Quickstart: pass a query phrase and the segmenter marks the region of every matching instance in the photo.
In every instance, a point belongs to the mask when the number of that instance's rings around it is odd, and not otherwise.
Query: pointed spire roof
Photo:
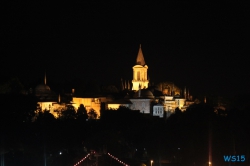
[[[175,87],[173,82],[172,92],[172,96],[176,95],[175,94]]]
[[[136,61],[136,65],[140,65],[144,66],[145,65],[145,61],[143,55],[141,47],[141,43],[139,49],[139,50]]]
[[[124,89],[127,89],[126,79],[125,81],[124,84],[125,82]]]
[[[121,77],[121,89],[124,90],[124,88],[123,79]]]
[[[59,93],[58,99],[58,103],[61,103],[61,97]]]
[[[185,85],[184,92],[184,97],[186,100],[187,96],[186,91],[186,87]]]
[[[47,82],[46,76],[46,72],[45,70],[44,82],[45,86]]]

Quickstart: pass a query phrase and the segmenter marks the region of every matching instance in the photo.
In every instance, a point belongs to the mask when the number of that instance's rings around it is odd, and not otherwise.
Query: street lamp
[[[151,162],[151,166],[152,166],[153,160],[149,161]]]
[[[209,165],[210,166],[213,164],[209,161],[208,163]]]

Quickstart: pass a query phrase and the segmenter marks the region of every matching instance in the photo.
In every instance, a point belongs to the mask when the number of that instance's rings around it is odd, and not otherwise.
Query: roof
[[[153,93],[149,90],[147,89],[142,89],[138,91],[134,94],[134,98],[140,98],[149,99],[153,99],[154,97]]]
[[[141,47],[141,43],[139,49],[139,50],[136,61],[136,65],[140,65],[144,66],[145,65],[145,61],[143,55]]]
[[[40,85],[36,86],[35,91],[37,93],[49,93],[50,91],[50,87],[44,84],[38,84]]]

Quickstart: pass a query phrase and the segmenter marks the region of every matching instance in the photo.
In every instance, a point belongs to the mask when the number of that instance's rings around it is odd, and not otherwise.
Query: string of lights
[[[90,153],[88,154],[78,162],[73,166],[77,166],[78,165],[86,159],[88,158],[89,155],[90,157]]]
[[[110,157],[115,160],[121,164],[125,166],[129,166],[129,165],[125,163],[116,157],[112,155],[109,153],[107,153],[109,157]],[[89,157],[91,154],[90,153],[88,154],[78,162],[75,164],[73,165],[76,166],[77,166]]]
[[[112,155],[109,153],[107,153],[109,156],[120,163],[125,166],[129,166],[129,165],[123,162],[116,157]]]

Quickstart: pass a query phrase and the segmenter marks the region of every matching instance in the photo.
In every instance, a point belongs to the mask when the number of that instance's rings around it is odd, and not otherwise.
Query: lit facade
[[[115,100],[107,101],[106,104],[106,109],[112,110],[116,110],[121,106],[129,108],[131,104],[132,104],[130,100],[126,99],[121,99],[119,100]]]
[[[45,74],[44,79],[44,83],[37,85],[34,91],[34,95],[36,96],[38,100],[37,105],[37,114],[40,111],[49,111],[54,117],[58,118],[59,116],[58,112],[57,111],[59,107],[61,107],[60,103],[59,105],[60,99],[60,94],[58,97],[57,94],[53,92],[47,84],[46,73]]]
[[[185,110],[184,108],[186,99],[185,98],[181,98],[172,96],[163,96],[165,97],[160,97],[164,99],[162,105],[163,103],[163,105],[165,109],[163,110],[168,111],[173,111],[177,108],[179,108],[181,110]]]
[[[147,99],[139,98],[137,99],[130,99],[130,100],[132,103],[129,108],[132,110],[139,110],[140,112],[141,113],[150,114],[150,107],[152,99]]]
[[[140,46],[136,61],[136,65],[133,68],[133,78],[132,83],[133,85],[132,90],[134,90],[136,91],[140,89],[144,89],[148,88],[148,82],[149,84],[147,73],[148,67],[145,63],[145,62],[142,51],[141,46],[140,44]]]
[[[101,114],[101,109],[108,109],[115,110],[122,106],[128,107],[132,110],[138,110],[142,113],[149,114],[163,118],[165,113],[166,117],[167,117],[174,113],[177,107],[180,111],[185,111],[188,106],[195,103],[189,99],[193,98],[189,96],[189,92],[186,92],[186,87],[183,92],[183,94],[181,89],[177,87],[174,83],[170,82],[162,82],[156,85],[153,90],[148,87],[149,81],[147,73],[148,67],[145,62],[144,57],[142,51],[141,45],[140,45],[137,57],[135,66],[133,66],[133,71],[132,90],[131,92],[130,86],[130,82],[121,80],[121,89],[125,91],[127,95],[124,99],[118,100],[114,100],[107,96],[98,97],[94,96],[74,96],[74,89],[72,89],[71,98],[69,105],[73,106],[77,112],[77,110],[82,103],[88,112],[93,109],[97,113],[97,117],[100,118]],[[45,84],[41,84],[36,87],[35,92],[36,95],[39,99],[38,105],[38,109],[41,111],[47,110],[57,118],[60,116],[61,111],[65,110],[67,104],[60,102],[60,94],[57,99],[57,97],[50,89],[46,84],[46,76],[45,74],[44,83]],[[134,93],[134,97],[129,95],[129,92]]]
[[[52,102],[43,102],[41,101],[37,103],[38,105],[38,110],[43,111],[48,111],[56,118],[60,117],[59,116],[58,111],[59,106],[60,108],[60,104]]]
[[[158,93],[153,94],[148,88],[149,80],[148,81],[147,71],[148,67],[145,62],[142,52],[141,45],[137,57],[136,64],[133,68],[133,81],[132,79],[133,86],[132,90],[136,92],[134,97],[129,100],[133,103],[128,107],[133,110],[140,110],[141,113],[146,113],[163,118],[165,113],[167,118],[168,117],[175,112],[177,108],[182,111],[185,111],[189,105],[193,104],[193,101],[190,101],[189,92],[187,93],[185,88],[182,95],[182,90],[176,86],[171,82],[162,82],[157,85],[155,89]],[[156,105],[152,105],[152,103],[157,103]]]
[[[165,117],[164,116],[164,110],[165,112],[164,107],[162,104],[156,104],[158,105],[154,105],[153,108],[153,116],[157,116],[161,118]]]
[[[100,117],[101,105],[102,102],[106,102],[106,97],[72,97],[72,107],[73,105],[76,110],[81,106],[79,105],[83,104],[87,111],[88,112],[92,109],[96,111],[98,119]]]
[[[125,98],[130,100],[131,104],[125,105],[117,102],[107,103],[109,109],[117,109],[121,106],[126,106],[132,110],[138,110],[142,113],[149,114],[163,118],[165,114],[167,118],[168,117],[175,112],[176,108],[182,111],[185,111],[189,105],[193,104],[193,101],[190,101],[189,91],[187,94],[186,87],[183,91],[179,88],[172,82],[162,82],[156,85],[152,91],[152,87],[148,88],[149,82],[147,73],[148,67],[145,62],[142,51],[141,45],[140,45],[137,57],[135,66],[132,67],[133,71],[132,90],[135,93],[134,96],[126,96]],[[122,90],[130,91],[130,88],[128,88],[129,82],[124,82],[121,78],[121,84]]]

